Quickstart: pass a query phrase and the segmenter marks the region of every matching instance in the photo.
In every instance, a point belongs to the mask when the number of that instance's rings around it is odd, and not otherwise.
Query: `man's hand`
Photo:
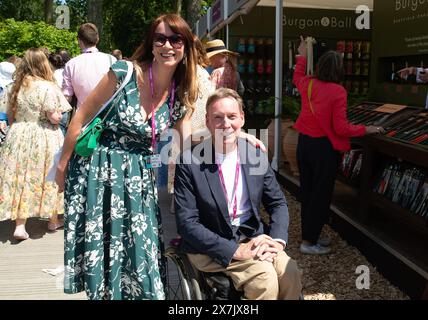
[[[406,79],[408,76],[416,73],[416,68],[414,67],[406,67],[408,68],[404,68],[398,71],[397,72],[400,77],[401,78]]]
[[[254,246],[258,249],[256,253],[256,258],[257,258],[262,261],[267,260],[265,261],[273,262],[273,261],[276,257],[279,251],[282,251],[284,248],[283,244],[280,243],[272,239],[270,236],[264,234],[254,238]]]
[[[239,244],[239,246],[233,256],[233,259],[238,260],[244,260],[253,259],[255,256],[257,252],[257,247],[254,247],[254,239],[253,239],[248,242]]]
[[[240,244],[238,248],[233,257],[233,259],[238,260],[257,259],[263,261],[273,262],[279,251],[281,251],[285,248],[282,244],[272,239],[270,236],[264,234],[252,239],[248,242]]]

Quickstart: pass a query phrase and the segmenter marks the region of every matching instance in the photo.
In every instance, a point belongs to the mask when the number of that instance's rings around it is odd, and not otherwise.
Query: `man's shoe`
[[[304,254],[321,255],[330,253],[331,249],[330,247],[325,247],[318,244],[312,245],[307,245],[302,243],[300,246],[300,252]]]
[[[330,238],[326,237],[320,237],[317,242],[317,244],[321,246],[326,247],[330,246],[331,242],[332,242]]]

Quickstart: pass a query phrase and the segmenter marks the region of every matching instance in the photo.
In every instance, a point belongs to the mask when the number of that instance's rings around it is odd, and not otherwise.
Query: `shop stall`
[[[428,111],[426,107],[428,83],[419,82],[415,74],[402,79],[397,72],[407,67],[425,68],[428,61],[428,1],[402,1],[374,0],[372,48],[370,83],[370,101],[350,107],[348,117],[352,123],[385,127],[385,134],[353,140],[353,150],[343,155],[342,162],[335,193],[334,204],[360,225],[362,230],[369,233],[390,253],[396,257],[409,269],[414,271],[412,284],[403,276],[400,285],[410,290],[411,297],[428,299],[428,251],[425,245],[428,241]]]

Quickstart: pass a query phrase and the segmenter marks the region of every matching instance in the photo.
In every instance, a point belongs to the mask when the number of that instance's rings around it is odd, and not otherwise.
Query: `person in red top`
[[[347,92],[341,84],[344,71],[342,56],[334,51],[329,51],[321,56],[316,66],[316,76],[305,76],[306,64],[306,42],[301,37],[293,80],[301,96],[301,111],[294,127],[299,133],[297,149],[297,156],[300,179],[302,242],[300,246],[300,252],[307,254],[325,254],[330,252],[330,239],[319,239],[324,224],[328,221],[329,209],[336,175],[340,157],[340,151],[346,151],[350,149],[350,137],[354,137],[383,132],[383,128],[373,126],[353,125],[348,122],[346,113],[347,105]]]

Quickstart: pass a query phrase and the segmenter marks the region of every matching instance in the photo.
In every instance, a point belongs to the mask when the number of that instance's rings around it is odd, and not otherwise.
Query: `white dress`
[[[211,82],[209,73],[201,66],[199,64],[197,67],[198,95],[198,97],[194,105],[194,110],[191,117],[191,122],[192,136],[197,137],[205,137],[210,134],[206,126],[206,122],[205,118],[206,112],[206,103],[209,96],[215,91],[215,87]],[[173,161],[169,164],[168,173],[168,189],[170,193],[173,193],[173,189],[175,170],[175,166]],[[176,159],[180,151],[178,149],[176,144],[172,144],[172,153],[171,159]]]

